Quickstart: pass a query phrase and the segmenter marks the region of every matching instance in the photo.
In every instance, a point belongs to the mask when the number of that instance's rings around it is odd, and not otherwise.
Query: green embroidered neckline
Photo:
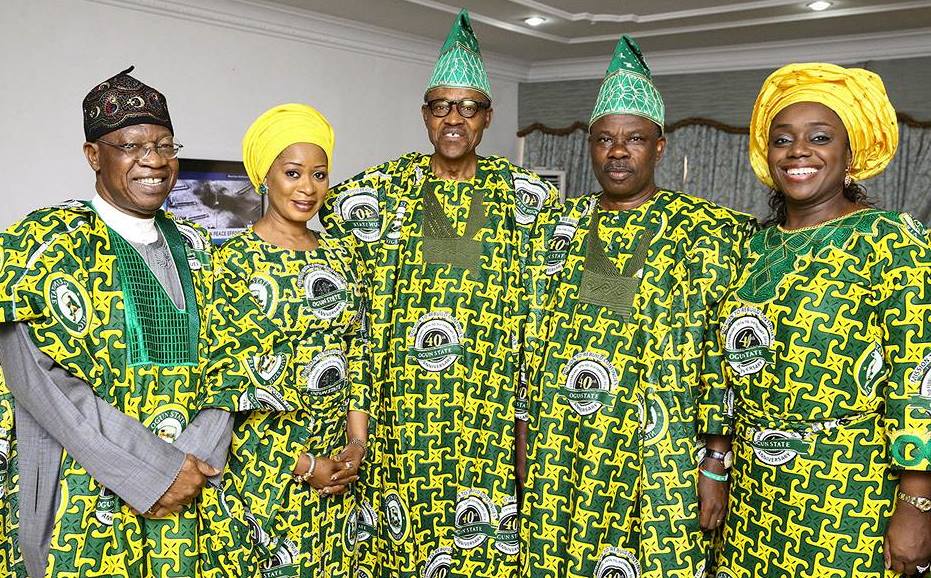
[[[186,247],[180,233],[170,219],[159,213],[155,221],[165,240],[178,273],[185,300],[184,309],[179,309],[135,247],[112,229],[107,227],[112,248],[117,258],[117,273],[123,295],[127,366],[150,365],[174,366],[197,365],[200,322],[196,295],[186,253]]]
[[[436,189],[443,185],[438,182],[426,182],[423,187],[424,216],[423,221],[423,256],[426,263],[445,264],[466,269],[478,270],[481,261],[482,243],[477,238],[478,234],[486,224],[487,217],[484,205],[484,195],[482,189],[477,187],[473,188],[465,231],[463,235],[457,235],[452,221],[446,214],[436,194]]]
[[[760,303],[770,300],[775,296],[776,290],[785,277],[796,270],[797,265],[803,257],[813,256],[825,248],[842,246],[850,237],[852,233],[858,230],[869,229],[876,211],[858,211],[816,226],[792,230],[784,230],[779,227],[770,227],[759,233],[751,240],[751,254],[759,254],[757,260],[750,265],[747,280],[736,292],[739,297],[749,302]]]
[[[591,222],[586,238],[586,251],[580,287],[579,301],[586,303],[607,308],[618,313],[626,320],[632,315],[636,296],[642,279],[636,275],[645,265],[649,248],[655,234],[653,230],[646,228],[640,232],[634,242],[634,250],[625,263],[623,271],[619,271],[613,260],[606,254],[605,247],[598,234],[601,214],[596,202],[592,209]],[[649,209],[644,219],[648,226]]]

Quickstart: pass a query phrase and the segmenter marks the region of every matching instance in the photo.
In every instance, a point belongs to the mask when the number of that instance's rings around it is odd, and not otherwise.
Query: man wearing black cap
[[[0,235],[0,359],[6,384],[0,383],[0,482],[0,491],[9,492],[0,505],[0,575],[59,576],[191,577],[199,574],[199,512],[189,506],[225,463],[232,423],[229,411],[241,408],[236,390],[247,390],[252,380],[251,359],[275,333],[235,314],[237,298],[248,299],[248,289],[217,281],[210,259],[211,244],[205,233],[159,210],[177,178],[179,149],[163,95],[129,75],[131,68],[94,87],[84,100],[85,155],[96,176],[96,195],[90,202],[72,201],[34,212]],[[210,357],[218,349],[228,358]]]

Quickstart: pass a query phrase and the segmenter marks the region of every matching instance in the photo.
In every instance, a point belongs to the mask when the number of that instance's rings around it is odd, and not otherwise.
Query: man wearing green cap
[[[545,269],[550,279],[544,307],[540,346],[530,363],[530,428],[528,434],[528,467],[523,534],[529,553],[525,575],[535,578],[615,578],[704,576],[705,548],[702,530],[713,530],[723,516],[726,495],[724,446],[718,438],[704,439],[702,433],[719,433],[727,409],[724,400],[705,399],[704,369],[717,361],[718,352],[710,349],[712,311],[735,273],[743,243],[754,227],[750,218],[692,196],[657,188],[653,173],[664,152],[664,106],[635,40],[625,36],[620,40],[597,99],[590,126],[592,166],[603,191],[570,201],[547,227]]]
[[[374,503],[361,503],[358,524],[380,524],[360,536],[361,548],[375,550],[377,575],[432,578],[442,576],[501,577],[516,575],[519,555],[518,516],[513,468],[515,403],[522,339],[530,309],[527,289],[531,272],[526,259],[538,212],[556,199],[556,191],[539,178],[499,157],[479,157],[475,151],[492,119],[490,86],[467,13],[463,10],[456,19],[428,85],[422,113],[434,154],[412,153],[370,169],[334,188],[321,214],[324,224],[332,234],[355,236],[371,273],[373,382],[382,395],[374,461],[380,464],[374,483],[382,490]]]

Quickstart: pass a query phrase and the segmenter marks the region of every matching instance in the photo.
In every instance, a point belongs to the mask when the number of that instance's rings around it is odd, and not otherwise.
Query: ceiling
[[[459,7],[469,8],[483,52],[504,55],[529,63],[598,57],[607,58],[620,35],[630,34],[637,38],[648,59],[651,52],[725,48],[734,45],[749,45],[765,42],[810,44],[815,41],[846,35],[885,34],[893,36],[903,31],[931,28],[931,0],[834,0],[831,7],[820,13],[806,8],[807,0],[430,0],[270,0],[275,3],[427,38],[442,42]],[[548,21],[537,27],[529,27],[522,20],[531,16],[541,16]]]

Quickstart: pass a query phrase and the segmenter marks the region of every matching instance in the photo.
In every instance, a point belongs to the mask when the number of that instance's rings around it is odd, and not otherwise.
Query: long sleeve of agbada
[[[155,503],[173,482],[185,460],[185,453],[160,439],[141,423],[121,412],[96,395],[89,385],[68,373],[34,346],[23,323],[0,325],[0,362],[9,388],[19,409],[26,410],[42,431],[34,432],[40,436],[44,434],[57,442],[98,481],[138,511],[146,511]],[[33,474],[28,468],[31,458],[22,448],[30,446],[18,427],[17,435],[20,446],[20,483],[24,491],[33,486],[27,478]],[[57,470],[48,474],[57,475]]]

